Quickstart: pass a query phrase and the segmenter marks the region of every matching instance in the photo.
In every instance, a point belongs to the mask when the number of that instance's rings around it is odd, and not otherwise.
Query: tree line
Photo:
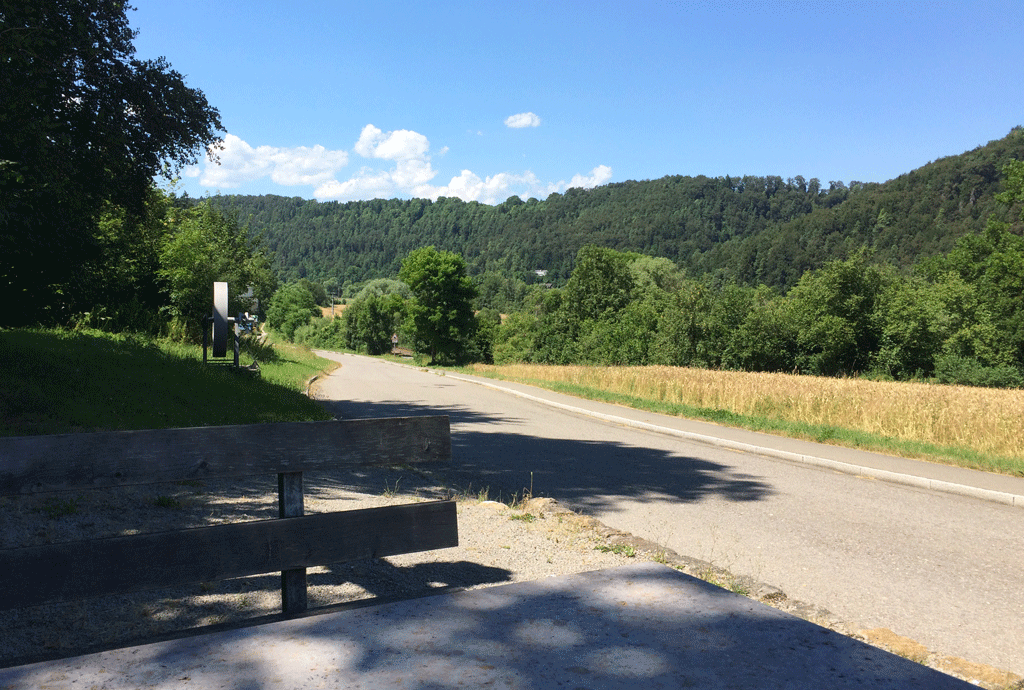
[[[331,285],[338,293],[353,296],[367,280],[397,276],[401,261],[411,251],[427,245],[462,255],[472,276],[496,273],[505,277],[564,286],[573,269],[579,248],[590,244],[670,259],[691,276],[785,290],[794,287],[805,271],[851,257],[864,246],[871,250],[871,260],[909,271],[920,259],[948,253],[960,237],[983,230],[989,216],[1012,222],[1011,210],[996,201],[1002,168],[1010,161],[1024,158],[1024,131],[1017,127],[1005,137],[960,155],[939,159],[886,183],[843,182],[773,176],[671,176],[653,180],[623,182],[553,194],[543,200],[513,198],[494,206],[452,198],[378,200],[342,203],[269,196],[223,196],[210,199],[218,209],[233,210],[261,230],[283,281],[303,278]]]
[[[379,279],[369,282],[345,307],[339,316],[332,319],[323,318],[309,282],[304,279],[286,285],[274,295],[268,311],[267,324],[290,339],[316,347],[362,351],[372,355],[384,354],[392,349],[395,337],[406,348],[429,355],[433,363],[454,364],[477,360],[490,361],[493,338],[500,320],[498,313],[491,310],[474,313],[474,301],[478,295],[477,285],[467,274],[465,262],[461,256],[429,246],[415,250],[403,259],[398,279]]]
[[[1024,239],[994,221],[981,233],[964,237],[949,254],[923,262],[908,275],[870,261],[866,251],[805,273],[794,287],[786,291],[687,278],[678,267],[666,261],[589,245],[580,251],[576,268],[565,287],[532,295],[527,308],[510,314],[498,330],[491,353],[495,363],[523,361],[554,364],[663,365],[826,375],[863,375],[900,380],[933,378],[941,382],[1010,387],[1024,384]]]
[[[489,273],[470,281],[462,256],[430,247],[414,250],[404,259],[398,278],[369,281],[335,320],[304,318],[289,334],[297,340],[323,347],[343,347],[379,355],[391,349],[391,333],[438,361],[528,362],[562,364],[689,366],[754,371],[777,371],[824,375],[865,375],[893,379],[934,379],[941,382],[1004,387],[1024,386],[1024,240],[1018,226],[998,219],[1006,213],[992,213],[982,230],[961,237],[949,252],[921,260],[907,272],[877,261],[868,247],[804,273],[789,290],[691,276],[669,259],[588,244],[578,251],[570,277],[562,288],[535,285]],[[1005,189],[993,198],[1024,221],[1024,161],[1005,165]],[[430,333],[444,332],[447,345],[439,348]],[[428,298],[425,285],[436,291]]]

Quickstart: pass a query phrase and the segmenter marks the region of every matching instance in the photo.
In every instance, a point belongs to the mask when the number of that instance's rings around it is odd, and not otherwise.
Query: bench
[[[0,550],[0,610],[213,581],[281,571],[282,613],[299,614],[307,609],[305,568],[458,546],[456,507],[454,501],[438,501],[304,516],[302,472],[373,466],[451,461],[450,425],[446,416],[316,422],[297,422],[213,427],[0,438],[0,496],[257,475],[277,475],[279,518],[274,519]]]

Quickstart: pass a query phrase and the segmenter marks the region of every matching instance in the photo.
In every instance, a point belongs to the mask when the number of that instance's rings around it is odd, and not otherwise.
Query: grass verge
[[[185,427],[330,419],[330,415],[303,394],[307,380],[333,365],[302,348],[279,344],[254,346],[254,355],[259,361],[262,375],[257,378],[220,363],[203,364],[201,347],[150,339],[130,334],[110,334],[97,331],[70,331],[39,329],[0,330],[0,435],[28,435],[114,430]],[[243,354],[242,365],[252,362],[252,355]]]

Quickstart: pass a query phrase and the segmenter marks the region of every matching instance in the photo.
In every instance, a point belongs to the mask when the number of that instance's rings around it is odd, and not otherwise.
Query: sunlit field
[[[641,404],[645,401],[683,415],[715,418],[711,411],[724,411],[740,417],[737,425],[766,428],[759,420],[777,420],[795,425],[768,429],[837,443],[871,447],[1014,474],[1024,474],[1024,391],[777,374],[734,372],[657,366],[645,367],[604,367],[521,365],[477,366],[474,373],[540,384],[544,382],[623,396]],[[842,430],[862,433],[850,436]],[[745,424],[744,419],[758,423]]]

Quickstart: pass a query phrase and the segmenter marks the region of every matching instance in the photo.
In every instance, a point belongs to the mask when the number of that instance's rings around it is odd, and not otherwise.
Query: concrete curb
[[[498,385],[467,378],[445,372],[446,377],[510,393],[519,397],[576,413],[631,427],[672,435],[689,440],[743,452],[751,452],[783,460],[821,467],[848,474],[867,477],[898,484],[958,495],[1024,508],[1024,496],[872,468],[818,457],[733,441],[716,437],[679,430],[588,410],[550,400]]]

